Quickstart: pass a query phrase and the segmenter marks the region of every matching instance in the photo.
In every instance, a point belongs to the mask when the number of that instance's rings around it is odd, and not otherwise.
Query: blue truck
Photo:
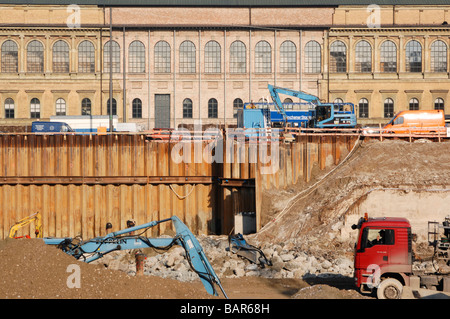
[[[237,123],[239,128],[255,129],[296,127],[303,128],[355,128],[357,124],[355,109],[354,103],[322,103],[318,97],[299,91],[277,87],[269,84],[268,88],[274,103],[245,103],[243,109],[238,112],[238,119]],[[306,103],[282,103],[279,95],[280,93],[299,98]]]
[[[68,124],[64,122],[42,121],[34,121],[33,123],[32,121],[31,131],[34,133],[63,133],[74,132],[74,131]]]

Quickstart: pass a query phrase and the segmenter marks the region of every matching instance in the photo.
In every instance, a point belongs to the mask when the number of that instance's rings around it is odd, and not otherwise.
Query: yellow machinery
[[[41,216],[39,212],[36,213],[30,216],[24,218],[15,223],[10,229],[9,234],[9,238],[20,238],[24,237],[29,238],[31,237],[27,235],[25,236],[16,237],[16,234],[19,229],[20,228],[25,226],[34,221],[35,223],[35,234],[37,238],[42,238],[42,230],[41,232],[42,225],[42,221]]]

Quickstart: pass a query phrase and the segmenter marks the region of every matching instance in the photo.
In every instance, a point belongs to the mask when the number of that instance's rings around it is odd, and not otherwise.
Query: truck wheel
[[[397,279],[391,278],[389,278],[382,281],[377,289],[377,298],[380,299],[400,299],[402,294],[403,286]]]

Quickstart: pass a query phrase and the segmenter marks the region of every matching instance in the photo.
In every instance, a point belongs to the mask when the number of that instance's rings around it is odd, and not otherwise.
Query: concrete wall
[[[399,217],[406,218],[410,221],[412,228],[412,232],[418,234],[418,242],[427,242],[428,238],[428,221],[436,221],[441,223],[448,214],[449,216],[448,205],[450,198],[450,190],[431,186],[427,189],[413,189],[407,188],[403,189],[378,189],[371,191],[365,196],[361,197],[357,204],[352,206],[345,215],[345,219],[341,234],[343,240],[350,239],[355,241],[357,233],[351,229],[351,225],[357,223],[360,217],[367,213],[369,217]]]

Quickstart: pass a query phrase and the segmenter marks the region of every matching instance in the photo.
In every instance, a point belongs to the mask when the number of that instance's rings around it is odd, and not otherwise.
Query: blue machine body
[[[33,121],[32,124],[31,128],[31,132],[36,133],[63,133],[74,132],[74,131],[67,123],[63,122],[38,121]]]
[[[355,128],[357,124],[355,109],[353,103],[322,103],[318,97],[299,91],[276,87],[269,84],[268,88],[274,103],[248,103],[244,104],[243,109],[238,111],[238,128],[251,129],[259,129],[276,127],[283,128],[287,127],[312,128]],[[280,93],[299,98],[301,100],[306,101],[306,103],[282,103],[279,95]]]

